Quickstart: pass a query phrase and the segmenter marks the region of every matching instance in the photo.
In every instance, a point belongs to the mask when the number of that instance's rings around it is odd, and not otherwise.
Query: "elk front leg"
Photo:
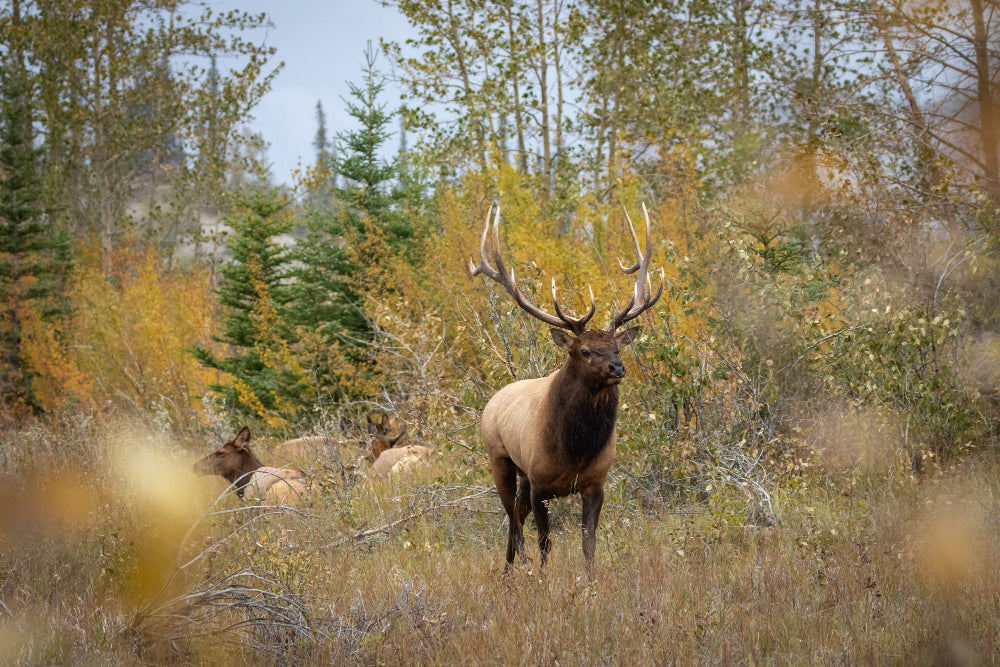
[[[582,503],[582,546],[587,568],[589,573],[592,569],[596,545],[596,532],[603,503],[604,495],[603,488],[597,488],[581,493]]]
[[[519,540],[517,547],[517,551],[523,562],[526,558],[524,546],[523,525],[528,515],[531,511],[531,486],[529,481],[526,476],[521,476],[515,504],[516,514],[516,518],[519,528],[518,534]]]
[[[537,489],[532,488],[530,493],[531,505],[536,526],[538,533],[538,540],[541,565],[544,566],[547,560],[551,547],[548,507],[547,503],[548,497],[539,492]]]

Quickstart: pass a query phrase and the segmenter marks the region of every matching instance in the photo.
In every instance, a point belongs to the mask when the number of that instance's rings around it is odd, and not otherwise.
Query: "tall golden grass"
[[[243,505],[217,479],[194,477],[189,464],[211,443],[185,443],[122,419],[105,422],[54,422],[3,434],[0,526],[0,662],[7,664],[211,663],[244,664],[728,664],[988,664],[1000,661],[1000,465],[984,456],[966,460],[961,469],[914,479],[903,461],[824,472],[821,460],[794,484],[772,494],[779,522],[763,529],[724,523],[708,504],[649,503],[628,482],[622,465],[611,472],[593,579],[584,576],[577,500],[553,502],[554,547],[550,564],[540,571],[530,526],[528,551],[536,560],[502,576],[505,521],[480,452],[436,443],[434,465],[400,480],[369,480],[362,469],[313,462],[313,489],[305,505],[289,508]]]

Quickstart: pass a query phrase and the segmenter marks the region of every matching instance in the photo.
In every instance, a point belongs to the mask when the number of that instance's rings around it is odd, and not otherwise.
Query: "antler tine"
[[[596,312],[596,304],[592,289],[592,287],[588,286],[590,298],[590,309],[586,314],[579,318],[573,318],[563,313],[558,303],[556,291],[556,282],[553,276],[552,283],[552,297],[555,310],[557,316],[571,326],[572,330],[577,333],[582,332],[586,325]]]
[[[665,274],[661,267],[661,282],[655,295],[651,295],[651,284],[648,274],[649,265],[652,258],[652,249],[651,226],[647,209],[643,202],[642,206],[646,225],[646,255],[642,253],[634,226],[626,208],[625,213],[633,241],[637,259],[636,263],[629,267],[624,267],[619,258],[619,265],[626,274],[636,273],[633,295],[626,307],[612,320],[611,330],[613,331],[625,323],[637,317],[655,304],[662,294],[664,286]]]
[[[520,308],[537,319],[551,326],[568,330],[578,335],[584,332],[585,326],[596,310],[596,306],[591,291],[591,310],[583,317],[576,319],[563,314],[555,297],[555,283],[553,278],[553,296],[557,317],[542,311],[527,300],[516,286],[513,269],[508,273],[501,256],[499,234],[500,209],[498,204],[494,204],[488,213],[486,223],[481,238],[481,261],[477,266],[471,258],[469,265],[471,276],[482,274],[500,284],[509,293]],[[490,253],[487,248],[488,240],[492,241],[492,257],[495,267],[490,265],[487,257]],[[491,213],[493,218],[492,225],[490,221]]]
[[[634,227],[627,209],[623,206],[624,211],[634,245],[635,252],[638,258],[635,264],[626,268],[619,257],[618,261],[619,265],[625,274],[631,274],[638,270],[643,259],[638,239]],[[646,240],[647,254],[651,243],[651,234],[648,222],[648,213],[646,216],[647,228]],[[643,202],[643,209],[645,213],[645,205]]]
[[[470,257],[469,266],[471,275],[475,276],[481,273],[496,280],[496,269],[490,266],[486,259],[487,253],[487,241],[489,236],[490,226],[490,220],[496,206],[496,220],[499,220],[499,207],[496,205],[491,205],[487,213],[485,224],[481,237],[481,248],[480,246],[481,262],[479,266],[475,265],[473,259]]]

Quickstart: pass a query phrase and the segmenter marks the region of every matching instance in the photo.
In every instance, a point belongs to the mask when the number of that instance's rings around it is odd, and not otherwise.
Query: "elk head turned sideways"
[[[194,463],[193,472],[202,475],[218,475],[224,477],[229,484],[235,486],[235,491],[240,499],[245,499],[247,493],[254,498],[276,502],[281,502],[302,496],[308,485],[305,475],[301,470],[290,468],[278,468],[263,466],[261,462],[249,447],[252,437],[250,429],[244,426],[233,439],[228,441],[215,451]]]
[[[482,235],[479,264],[470,261],[471,275],[483,275],[501,285],[522,310],[551,327],[552,341],[567,352],[565,364],[547,377],[517,381],[502,388],[486,403],[481,422],[481,436],[488,455],[496,487],[509,521],[505,571],[510,569],[517,553],[524,559],[523,523],[530,511],[535,519],[542,565],[551,549],[547,501],[579,492],[582,499],[583,550],[588,570],[592,569],[600,511],[603,505],[604,487],[616,448],[615,424],[618,410],[618,386],[625,376],[625,368],[618,351],[638,337],[639,325],[617,330],[652,307],[664,291],[662,273],[659,288],[653,294],[648,276],[652,242],[648,212],[643,204],[646,226],[644,256],[632,222],[625,211],[638,260],[628,268],[619,262],[624,273],[636,276],[631,300],[612,320],[607,330],[586,329],[597,308],[591,290],[589,311],[581,317],[572,317],[559,306],[553,277],[552,290],[554,315],[541,310],[526,299],[516,285],[513,271],[507,271],[501,256],[499,235],[500,207],[491,207]]]

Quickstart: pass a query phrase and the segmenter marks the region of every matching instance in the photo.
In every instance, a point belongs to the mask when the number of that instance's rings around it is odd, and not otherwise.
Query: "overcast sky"
[[[316,132],[315,108],[317,100],[322,102],[329,134],[358,128],[346,113],[342,99],[349,96],[347,82],[361,83],[364,52],[369,39],[377,50],[379,37],[403,42],[412,33],[405,19],[393,9],[384,8],[375,0],[215,0],[211,3],[217,11],[240,9],[255,13],[263,11],[269,15],[275,27],[259,35],[267,45],[276,47],[275,62],[282,61],[286,64],[275,79],[272,89],[255,110],[256,121],[253,126],[270,144],[268,155],[275,181],[289,183],[291,173],[299,164],[310,165],[315,159],[314,139]],[[388,83],[383,98],[389,109],[399,106],[399,90]],[[387,74],[390,69],[390,63],[380,53],[376,66]]]

